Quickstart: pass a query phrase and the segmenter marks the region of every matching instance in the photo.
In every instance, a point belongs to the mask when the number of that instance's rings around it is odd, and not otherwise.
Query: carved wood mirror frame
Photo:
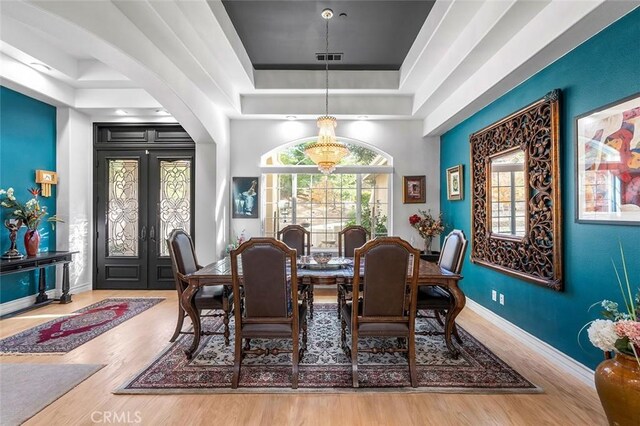
[[[472,240],[471,261],[558,291],[563,291],[561,252],[562,254],[561,233],[559,150],[559,90],[554,90],[541,99],[505,118],[475,133],[470,136],[471,151],[472,225]],[[526,230],[523,237],[509,237],[491,232],[491,160],[498,155],[520,148],[525,152],[526,218]]]

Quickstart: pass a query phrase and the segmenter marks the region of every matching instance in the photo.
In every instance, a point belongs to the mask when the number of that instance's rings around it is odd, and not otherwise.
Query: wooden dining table
[[[207,265],[197,271],[186,276],[189,284],[183,293],[180,302],[192,321],[194,332],[194,338],[190,347],[185,350],[186,356],[190,359],[199,347],[201,335],[201,319],[195,304],[195,296],[201,286],[214,285],[222,285],[232,288],[232,281],[231,262],[229,256]],[[445,329],[444,334],[446,345],[454,357],[458,356],[459,352],[452,343],[452,336],[455,319],[465,306],[466,297],[458,285],[463,276],[448,271],[435,263],[420,259],[418,285],[441,286],[447,288],[455,300],[454,308],[447,311],[445,319]],[[303,266],[298,266],[297,271],[298,284],[299,288],[307,290],[307,302],[309,306],[309,315],[313,316],[313,285],[332,285],[351,284],[354,276],[354,269],[352,263],[338,269],[309,269]],[[239,275],[243,272],[239,261]],[[364,272],[362,267],[360,273],[361,278]],[[239,304],[234,304],[236,308]]]

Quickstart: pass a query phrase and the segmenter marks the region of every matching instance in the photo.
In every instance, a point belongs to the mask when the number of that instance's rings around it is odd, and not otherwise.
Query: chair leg
[[[184,319],[185,313],[179,303],[178,308],[178,318],[176,326],[176,328],[173,335],[170,339],[170,342],[174,342],[180,334],[182,330]]]
[[[346,354],[346,322],[344,318],[342,318],[341,321],[341,345],[343,350]]]
[[[302,320],[302,348],[300,352],[300,360],[302,360],[305,352],[306,352],[307,348],[308,332],[308,326],[307,317],[305,316]]]
[[[415,342],[415,335],[413,336],[409,336],[408,341],[408,358],[410,377],[412,387],[417,387],[417,376],[416,365]]]
[[[242,358],[243,358],[242,347],[242,339],[238,333],[236,332],[234,356],[234,366],[232,380],[232,388],[235,389],[238,387]]]
[[[444,326],[444,324],[441,318],[439,310],[435,309],[434,311],[435,317],[440,326]]]
[[[459,344],[462,344],[462,340],[458,333],[458,331],[456,323],[454,321],[453,327],[453,331],[452,331],[454,336],[456,340]]]
[[[230,333],[229,324],[230,310],[228,306],[224,311],[223,323],[224,325],[224,337],[225,345],[228,346],[230,345]]]
[[[246,338],[245,340],[245,344],[244,349],[246,351],[250,350],[250,340],[251,340],[250,338]]]
[[[292,389],[297,389],[298,385],[299,373],[299,335],[298,331],[295,331],[292,337],[293,341],[292,364]]]
[[[359,388],[358,377],[357,359],[358,351],[358,343],[357,330],[351,330],[352,336],[351,356],[352,360],[352,379],[354,388]]]

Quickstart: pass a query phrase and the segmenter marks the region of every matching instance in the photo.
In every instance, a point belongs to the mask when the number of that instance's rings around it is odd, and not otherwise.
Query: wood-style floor
[[[504,360],[544,390],[544,394],[504,394],[482,395],[429,393],[421,394],[387,393],[327,394],[131,395],[112,395],[112,391],[148,363],[166,346],[175,326],[177,299],[174,291],[94,291],[75,295],[73,303],[66,305],[53,304],[0,322],[0,337],[5,337],[111,296],[162,296],[168,299],[63,356],[1,356],[0,363],[94,363],[107,364],[104,368],[43,410],[29,421],[27,425],[64,425],[91,424],[104,419],[107,412],[110,417],[127,415],[132,424],[157,425],[171,424],[182,425],[208,424],[221,425],[419,425],[602,425],[607,423],[595,391],[552,365],[549,361],[524,347],[519,347],[497,328],[466,308],[459,317],[459,323]],[[335,300],[333,295],[325,294],[315,300]],[[12,386],[3,382],[2,386]]]

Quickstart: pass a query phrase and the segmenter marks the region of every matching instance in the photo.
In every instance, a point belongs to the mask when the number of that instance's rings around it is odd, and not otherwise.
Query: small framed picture
[[[232,218],[258,218],[259,206],[259,177],[232,177],[232,203],[231,207],[232,211]]]
[[[636,94],[599,108],[576,117],[576,221],[583,223],[603,223],[637,226],[640,222],[640,92]]]
[[[463,175],[463,165],[462,164],[455,166],[451,167],[446,170],[447,188],[447,200],[461,200],[464,198],[463,191],[464,184]]]
[[[426,180],[425,176],[403,176],[403,203],[426,203]]]

